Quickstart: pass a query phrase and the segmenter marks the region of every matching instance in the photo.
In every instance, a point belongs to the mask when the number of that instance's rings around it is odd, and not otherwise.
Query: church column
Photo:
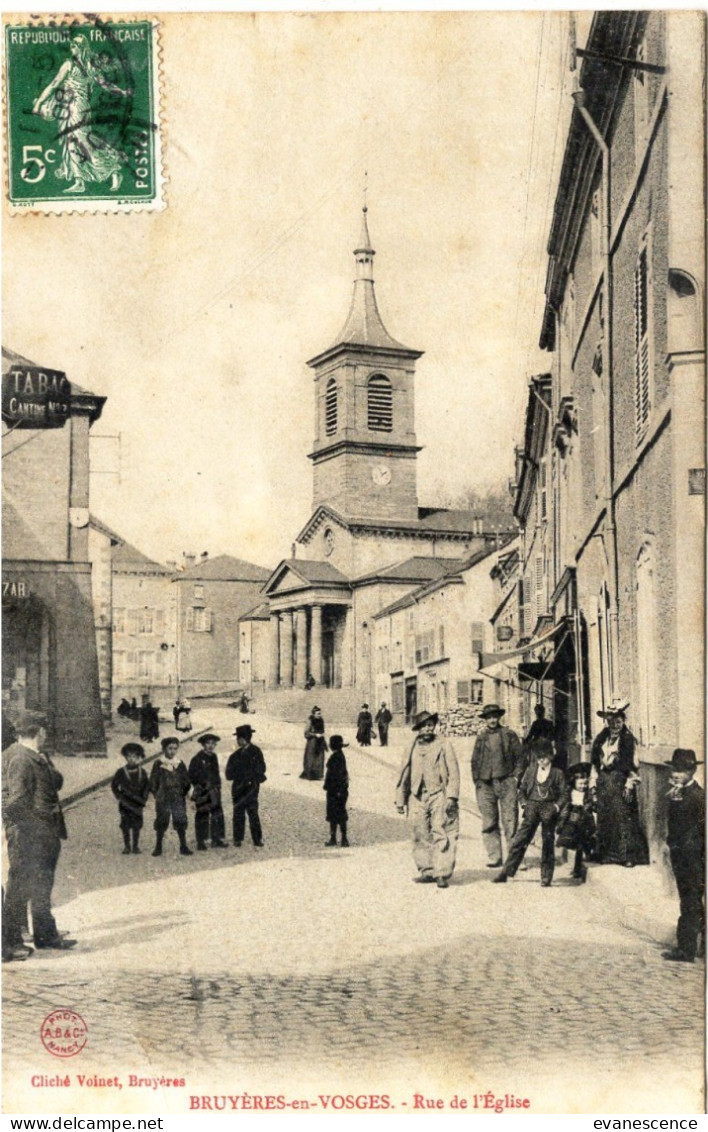
[[[281,615],[280,650],[280,681],[282,687],[292,687],[293,679],[293,615],[291,611],[287,611]]]
[[[296,638],[296,671],[294,683],[300,688],[304,688],[307,678],[307,611],[305,607],[295,610]]]
[[[311,608],[310,662],[310,670],[317,684],[322,684],[323,680],[322,647],[322,607],[314,604]]]
[[[279,682],[279,617],[277,613],[271,613],[270,617],[269,634],[269,687],[276,688]]]

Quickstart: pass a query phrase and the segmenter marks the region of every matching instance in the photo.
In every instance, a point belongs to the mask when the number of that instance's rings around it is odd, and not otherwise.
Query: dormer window
[[[336,432],[338,420],[338,409],[337,399],[338,395],[336,379],[332,378],[327,382],[325,397],[325,427],[326,435],[330,436]]]
[[[367,391],[367,409],[368,429],[374,431],[392,431],[393,422],[392,401],[392,389],[390,380],[384,375],[376,374],[369,379]]]

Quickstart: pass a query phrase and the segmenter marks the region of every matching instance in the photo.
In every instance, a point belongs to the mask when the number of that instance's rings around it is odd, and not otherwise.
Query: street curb
[[[66,811],[74,804],[110,785],[113,778],[112,774],[61,799],[62,810]],[[213,730],[213,725],[208,725],[197,732],[191,733],[188,738],[179,739],[180,746],[208,732]],[[159,750],[144,759],[139,765],[144,766],[152,762],[161,755]]]

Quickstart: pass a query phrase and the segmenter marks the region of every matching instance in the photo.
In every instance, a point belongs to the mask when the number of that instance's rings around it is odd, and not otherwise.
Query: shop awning
[[[553,641],[561,625],[554,625],[551,629],[535,638],[530,639],[528,643],[515,649],[501,652],[483,652],[479,654],[479,665],[480,671],[498,664],[508,664],[509,660],[527,655],[543,645]]]
[[[552,671],[556,657],[573,631],[571,618],[565,617],[550,629],[515,649],[502,652],[479,653],[479,674],[514,687],[521,687],[514,678],[540,682],[553,679]],[[524,659],[541,647],[553,645],[552,652],[541,660],[535,659]],[[562,689],[556,688],[559,693],[568,695]]]

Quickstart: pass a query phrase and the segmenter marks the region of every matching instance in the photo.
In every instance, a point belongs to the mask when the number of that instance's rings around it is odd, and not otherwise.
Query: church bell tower
[[[356,273],[348,319],[333,345],[307,362],[314,372],[316,429],[312,454],[314,486],[313,507],[328,504],[346,518],[396,519],[404,521],[418,520],[416,468],[417,447],[414,422],[414,388],[415,362],[423,353],[403,346],[389,335],[383,324],[376,301],[373,272],[374,254],[367,225],[367,206],[363,207],[360,239],[355,253]]]

